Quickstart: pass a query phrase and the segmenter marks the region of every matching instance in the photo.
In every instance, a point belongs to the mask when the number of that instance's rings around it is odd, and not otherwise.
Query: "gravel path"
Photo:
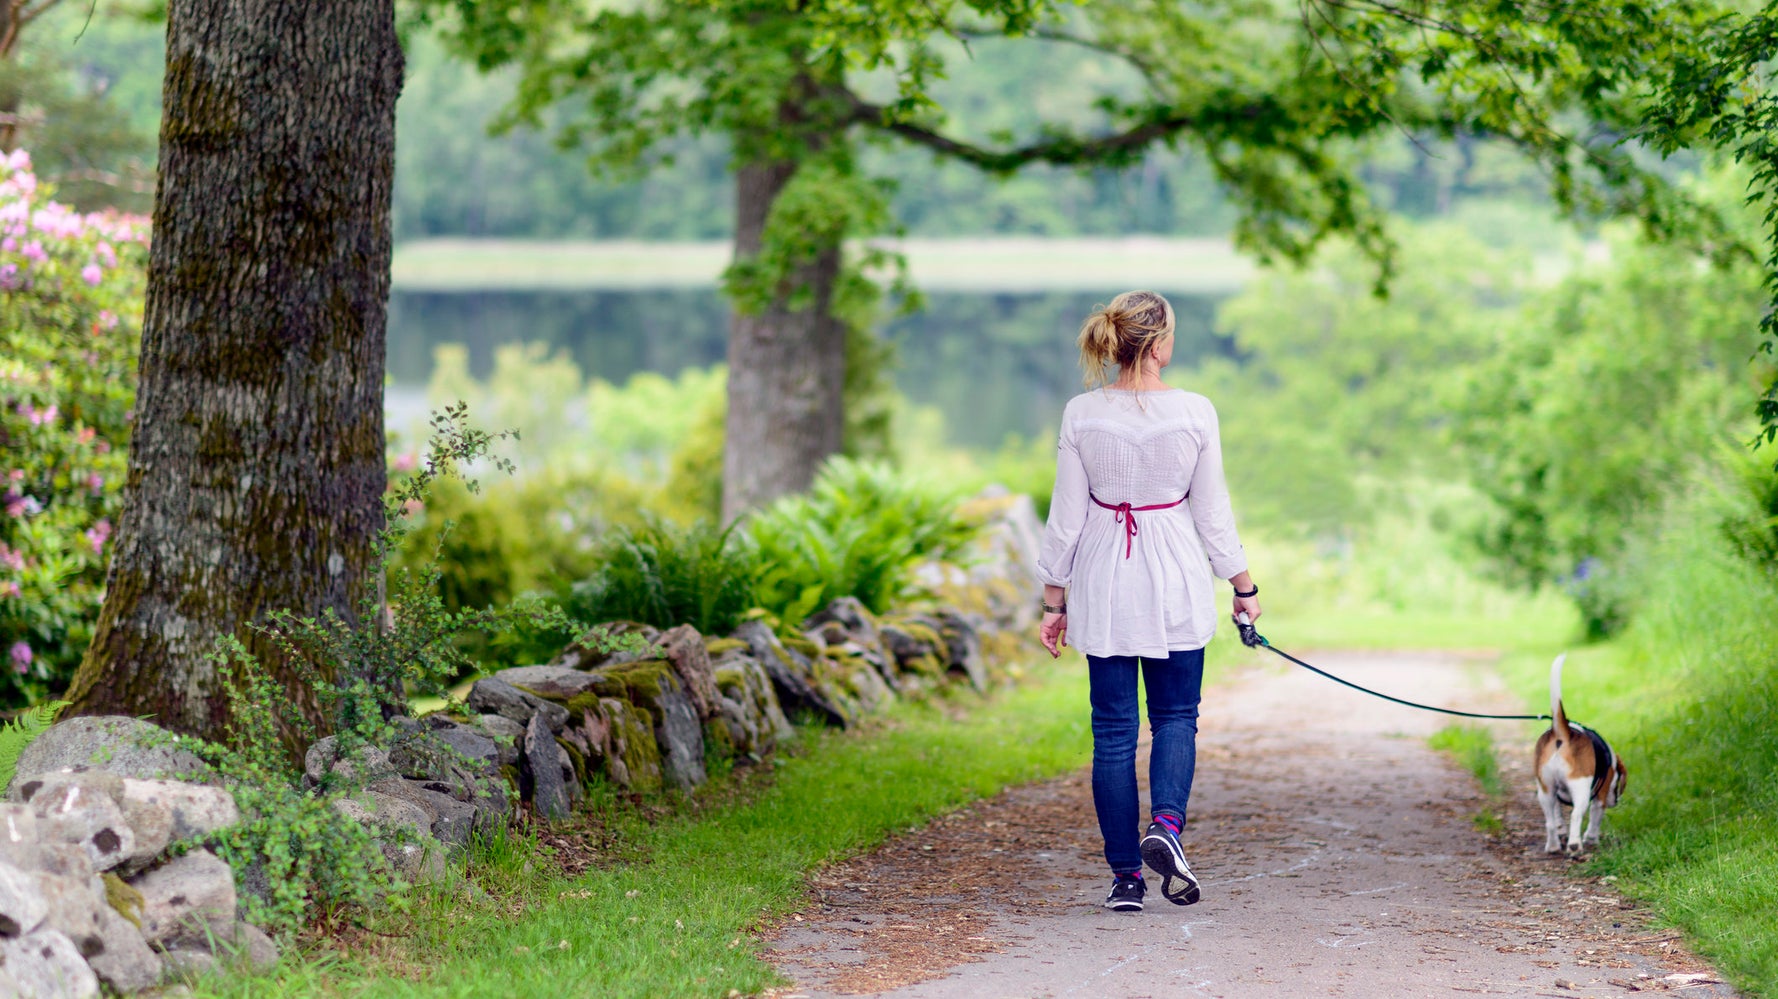
[[[769,933],[770,959],[796,985],[769,993],[779,999],[867,994],[900,997],[1213,997],[1616,996],[1665,992],[1693,996],[1734,996],[1713,971],[1604,882],[1571,875],[1566,861],[1542,855],[1541,815],[1529,790],[1517,790],[1505,804],[1505,835],[1489,838],[1472,821],[1488,805],[1465,772],[1426,745],[1425,737],[1453,719],[1372,699],[1300,669],[1263,663],[1209,691],[1200,730],[1198,770],[1184,843],[1204,889],[1202,903],[1178,908],[1159,898],[1157,877],[1142,913],[1113,913],[1099,907],[1107,885],[1085,772],[1015,789],[898,837],[874,853],[817,874],[812,904]],[[1434,654],[1314,654],[1303,658],[1363,685],[1409,699],[1481,711],[1515,712],[1484,659]],[[1506,753],[1507,786],[1529,789],[1528,750],[1537,730],[1528,723],[1491,723]]]

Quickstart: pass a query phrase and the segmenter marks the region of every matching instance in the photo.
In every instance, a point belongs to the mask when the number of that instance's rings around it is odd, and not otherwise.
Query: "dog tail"
[[[1550,689],[1552,728],[1559,740],[1568,740],[1573,738],[1563,707],[1561,693],[1561,673],[1566,654],[1558,654],[1552,664],[1550,678]]]

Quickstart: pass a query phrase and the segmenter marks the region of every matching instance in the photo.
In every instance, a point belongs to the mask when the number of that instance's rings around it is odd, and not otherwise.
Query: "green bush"
[[[634,620],[664,629],[688,622],[705,634],[728,634],[752,606],[758,572],[754,553],[733,524],[720,529],[708,521],[698,521],[684,528],[653,519],[641,526],[621,528],[605,536],[597,550],[599,569],[590,577],[574,585],[565,601],[568,611],[582,621]]]
[[[956,515],[957,496],[910,479],[886,464],[835,457],[825,466],[808,494],[784,497],[747,521],[748,538],[760,573],[754,590],[755,602],[781,620],[794,624],[837,597],[852,595],[880,614],[912,592],[912,567],[927,559],[955,559],[976,532]]]
[[[80,215],[51,200],[49,188],[38,186],[24,152],[0,157],[0,639],[8,657],[0,671],[0,708],[35,702],[66,686],[88,643],[101,601],[108,544],[120,511],[135,382],[147,227],[146,220],[118,215]]]

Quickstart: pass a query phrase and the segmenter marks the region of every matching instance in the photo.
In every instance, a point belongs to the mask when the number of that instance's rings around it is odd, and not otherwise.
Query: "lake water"
[[[704,367],[724,360],[728,325],[727,304],[713,287],[634,291],[395,291],[390,300],[387,367],[395,383],[391,403],[412,405],[431,374],[433,350],[439,344],[460,343],[468,349],[472,374],[487,377],[497,345],[515,342],[540,342],[567,350],[588,377],[619,383],[641,370],[672,375],[689,366]],[[1079,293],[933,292],[919,313],[888,321],[879,332],[897,346],[896,386],[914,402],[940,409],[955,444],[995,448],[1009,435],[1047,434],[1058,422],[1062,405],[1082,384],[1073,340],[1081,321],[1104,297]],[[1223,295],[1170,295],[1179,319],[1174,363],[1187,366],[1200,357],[1230,353],[1230,343],[1214,331],[1215,308]]]

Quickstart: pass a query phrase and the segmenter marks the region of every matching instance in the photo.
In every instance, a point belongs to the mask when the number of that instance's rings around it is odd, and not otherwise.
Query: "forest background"
[[[1508,151],[1483,142],[1396,135],[1350,151],[1403,248],[1388,298],[1372,295],[1376,266],[1350,247],[1331,245],[1304,271],[1258,269],[1226,247],[1233,216],[1204,165],[1186,151],[1160,151],[1124,172],[1032,168],[1002,182],[903,148],[872,147],[865,172],[894,179],[893,207],[925,294],[876,324],[882,350],[866,356],[848,387],[854,412],[874,414],[847,449],[962,494],[995,481],[1047,501],[1056,416],[1076,386],[1071,333],[1091,306],[1138,282],[1172,295],[1181,315],[1172,380],[1218,402],[1234,495],[1280,644],[1507,646],[1509,667],[1534,705],[1548,644],[1585,644],[1568,676],[1571,700],[1667,769],[1625,808],[1626,849],[1600,863],[1634,874],[1660,870],[1665,913],[1706,938],[1706,950],[1752,982],[1778,980],[1776,952],[1733,931],[1759,905],[1730,874],[1738,851],[1773,843],[1778,768],[1757,765],[1694,781],[1710,759],[1778,757],[1759,721],[1778,678],[1778,484],[1771,451],[1754,451],[1754,400],[1772,374],[1756,337],[1765,299],[1753,265],[1713,266],[1685,245],[1652,245],[1625,223],[1556,217],[1543,178]],[[725,307],[716,283],[734,212],[726,149],[715,139],[679,143],[670,161],[631,178],[598,177],[543,129],[489,135],[515,91],[511,76],[473,74],[414,26],[398,123],[394,225],[398,243],[389,340],[394,463],[412,452],[416,415],[431,404],[463,398],[487,425],[523,427],[516,479],[437,497],[428,513],[457,518],[445,583],[451,602],[470,607],[571,584],[595,571],[595,547],[552,545],[531,528],[550,522],[581,538],[655,517],[676,525],[714,516],[719,476]],[[83,208],[148,209],[160,86],[160,27],[114,11],[62,4],[34,26],[2,86],[23,87],[42,123],[19,137],[60,198]],[[981,133],[1018,132],[1038,119],[1096,121],[1070,82],[1108,70],[1089,51],[982,43],[944,86],[943,105]],[[78,607],[6,679],[8,707],[53,696],[81,654]],[[1670,176],[1753,231],[1758,220],[1741,202],[1745,179],[1733,165],[1684,158],[1666,164]],[[1081,258],[1121,253],[1144,281],[1100,277]],[[1722,720],[1685,752],[1662,736],[1703,715]],[[639,252],[617,240],[663,245],[649,268],[599,266]],[[1677,801],[1690,826],[1638,812],[1647,799]],[[102,537],[81,572],[102,576]],[[486,654],[522,659],[520,645]]]

